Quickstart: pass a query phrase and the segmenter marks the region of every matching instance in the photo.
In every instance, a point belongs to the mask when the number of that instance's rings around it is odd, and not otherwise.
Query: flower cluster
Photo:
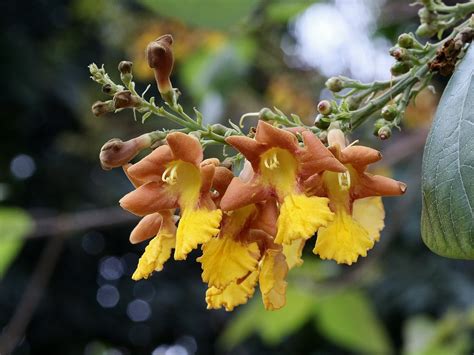
[[[206,301],[209,308],[224,308],[229,311],[248,300],[253,295],[258,282],[265,308],[269,310],[279,309],[285,305],[286,277],[289,270],[302,264],[302,253],[305,242],[317,233],[317,237],[313,252],[323,258],[350,265],[374,246],[384,225],[384,211],[380,196],[401,195],[405,190],[405,184],[388,178],[367,173],[366,167],[382,158],[379,152],[367,147],[346,144],[343,132],[335,128],[329,131],[328,148],[308,129],[295,133],[282,129],[260,120],[254,137],[240,136],[229,136],[225,140],[245,157],[245,165],[238,177],[216,159],[203,159],[203,151],[199,139],[177,131],[167,135],[166,142],[137,163],[124,165],[124,170],[136,189],[119,200],[123,208],[143,218],[131,233],[130,242],[137,243],[151,238],[132,278],[136,280],[149,277],[152,272],[160,270],[174,252],[174,260],[185,260],[189,252],[201,246],[202,254],[197,260],[202,264],[202,280],[207,283]],[[173,216],[179,208],[179,217]]]

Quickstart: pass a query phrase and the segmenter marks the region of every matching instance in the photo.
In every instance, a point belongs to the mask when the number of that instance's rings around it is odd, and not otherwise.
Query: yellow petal
[[[239,242],[233,240],[231,236],[227,236],[212,239],[203,245],[203,255],[196,260],[201,262],[203,271],[202,276],[203,281],[209,284],[209,286],[214,286],[222,289],[230,283],[242,278],[250,272],[255,271],[258,265],[258,260],[260,253],[257,243],[246,244]]]
[[[333,218],[333,214],[328,206],[329,199],[315,196],[309,198],[303,194],[291,194],[285,197],[281,206],[277,224],[278,231],[274,242],[280,244],[289,244],[293,241],[299,239],[308,239],[322,226],[326,226]]]
[[[222,211],[218,209],[214,210],[200,209],[195,210],[191,209],[184,209],[178,227],[176,235],[176,246],[174,256],[175,260],[185,260],[188,253],[199,245],[205,243],[215,236],[219,233],[219,227],[222,216]]]
[[[266,253],[262,262],[259,278],[260,288],[265,309],[270,310],[276,310],[282,308],[286,302],[286,291],[287,283],[285,279],[288,272],[288,266],[286,262],[285,256],[279,251],[269,249]]]
[[[132,276],[132,279],[136,281],[145,278],[145,279],[154,271],[161,271],[165,262],[170,258],[172,250],[175,246],[176,239],[174,234],[164,233],[160,233],[150,241],[140,259],[136,270]]]
[[[301,257],[304,246],[306,241],[304,239],[294,240],[291,244],[284,244],[283,247],[283,254],[285,255],[287,266],[288,264],[289,269],[291,269],[295,267],[300,266],[303,264],[303,260]]]
[[[353,210],[352,217],[362,226],[366,229],[371,239],[377,242],[380,238],[380,233],[384,226],[384,221],[385,213],[384,208],[381,197],[377,196],[375,197],[369,197],[355,200],[353,204]]]
[[[319,254],[322,259],[332,259],[340,263],[344,263],[350,265],[357,260],[359,256],[367,256],[367,250],[372,248],[375,241],[371,239],[368,232],[344,210],[336,211],[335,219],[325,228],[320,228],[315,247],[312,252]]]
[[[254,271],[244,279],[241,283],[233,282],[226,286],[225,288],[221,289],[215,287],[211,287],[207,290],[206,295],[207,309],[218,309],[224,307],[228,311],[232,311],[237,306],[245,303],[253,296],[258,276],[258,271]]]

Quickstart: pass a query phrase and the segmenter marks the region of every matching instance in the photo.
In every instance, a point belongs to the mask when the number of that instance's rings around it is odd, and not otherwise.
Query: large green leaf
[[[392,353],[391,346],[383,324],[379,320],[374,312],[368,299],[362,292],[354,290],[349,290],[345,289],[337,293],[331,293],[320,299],[316,307],[316,326],[323,335],[335,343],[352,351],[368,354],[388,354]]]
[[[474,49],[470,48],[447,85],[439,104],[435,118],[425,147],[422,172],[422,186],[423,204],[421,224],[422,237],[425,243],[433,252],[446,257],[465,259],[474,259]]]
[[[30,232],[33,226],[33,222],[29,215],[24,212],[23,210],[14,208],[0,208],[0,278],[1,278],[10,264],[12,262],[19,251],[23,243],[23,237]]]
[[[163,16],[177,19],[189,25],[215,29],[226,30],[230,27],[240,22],[250,14],[259,1],[257,0],[164,0],[140,0],[142,4],[159,14]]]

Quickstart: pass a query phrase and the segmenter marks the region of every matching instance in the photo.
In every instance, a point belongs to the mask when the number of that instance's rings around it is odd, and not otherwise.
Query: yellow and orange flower
[[[176,233],[174,259],[179,260],[184,260],[190,251],[219,233],[219,227],[222,216],[221,210],[217,209],[212,199],[210,190],[215,171],[215,160],[203,161],[203,155],[201,145],[197,139],[179,132],[168,134],[167,141],[168,145],[160,146],[139,162],[129,167],[127,173],[131,179],[142,183],[136,189],[123,197],[120,201],[121,207],[139,216],[145,216],[151,220],[148,216],[158,212],[163,216],[163,211],[173,210],[179,207],[181,213],[180,220]],[[137,275],[148,276],[147,270],[141,270],[140,262]],[[144,257],[148,256],[146,251]]]
[[[350,145],[347,148],[344,135],[338,128],[329,132],[328,138],[330,149],[338,160],[347,168],[347,172],[336,172],[326,171],[307,180],[306,187],[314,193],[328,196],[330,209],[336,214],[334,220],[319,230],[315,247],[313,252],[323,259],[332,259],[340,263],[351,264],[357,261],[358,257],[367,255],[367,251],[371,249],[380,237],[380,232],[383,228],[385,214],[381,196],[394,196],[403,194],[406,190],[406,185],[398,181],[378,175],[371,175],[365,171],[368,165],[380,160],[382,157],[379,151],[367,147]]]

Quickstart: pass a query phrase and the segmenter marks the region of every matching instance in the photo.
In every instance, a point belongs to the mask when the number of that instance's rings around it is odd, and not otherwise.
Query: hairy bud
[[[400,47],[405,48],[411,48],[413,47],[415,42],[414,38],[410,35],[406,33],[402,33],[398,38],[398,40],[397,42]]]
[[[378,136],[378,133],[381,128],[387,125],[388,122],[385,119],[381,118],[382,119],[378,119],[374,124],[373,133],[375,136]]]
[[[323,115],[322,114],[318,114],[315,119],[314,124],[317,128],[324,130],[325,130],[329,127],[330,123],[330,122],[325,120]]]
[[[174,63],[174,59],[171,46],[173,42],[173,39],[171,35],[167,34],[160,37],[154,41],[148,44],[146,51],[149,67],[153,69],[159,92],[165,100],[170,99],[170,95],[174,94],[170,78]]]
[[[139,106],[140,102],[140,99],[129,91],[125,90],[126,91],[121,91],[115,94],[113,98],[114,104],[115,102],[115,107],[116,109],[125,108],[130,108]]]
[[[118,66],[118,69],[121,74],[130,74],[132,71],[133,63],[129,61],[121,61]]]
[[[404,62],[397,62],[392,66],[390,70],[392,75],[395,76],[396,76],[407,73],[410,69],[410,67],[408,63]]]
[[[103,114],[115,111],[115,107],[114,102],[113,100],[109,100],[105,102],[99,101],[95,102],[92,106],[92,112],[96,117],[103,115]]]
[[[397,105],[387,105],[382,108],[381,113],[382,117],[386,120],[390,121],[396,118],[398,114],[398,110],[396,106]]]
[[[101,165],[104,170],[109,170],[113,168],[120,167],[126,164],[131,160],[142,150],[150,146],[152,141],[148,133],[125,142],[117,138],[114,138],[108,141],[101,149],[100,156],[99,156]]]
[[[323,100],[319,102],[317,108],[320,113],[324,115],[329,115],[331,112],[332,111],[331,104],[328,100]]]
[[[390,138],[391,136],[391,128],[387,126],[383,126],[385,127],[381,127],[378,132],[378,136],[381,140],[385,140]]]
[[[409,55],[408,52],[405,48],[398,47],[394,47],[390,49],[390,55],[396,59],[398,61],[403,61],[407,59]]]
[[[263,108],[259,111],[258,118],[261,120],[267,121],[272,120],[276,117],[276,114],[275,113],[271,111],[271,109],[264,107],[266,108]]]
[[[437,27],[427,23],[422,23],[418,28],[416,31],[416,35],[422,37],[428,37],[428,38],[433,36],[438,32],[438,28]]]
[[[326,81],[325,85],[330,91],[334,92],[338,92],[342,90],[343,88],[343,83],[341,79],[337,77],[331,77]]]

